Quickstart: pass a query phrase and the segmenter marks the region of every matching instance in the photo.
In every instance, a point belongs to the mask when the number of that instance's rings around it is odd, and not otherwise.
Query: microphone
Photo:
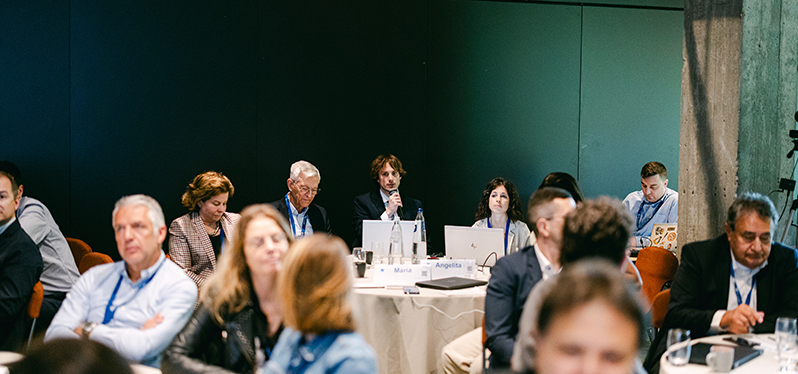
[[[403,211],[401,206],[399,206],[398,205],[396,215],[398,213],[400,221],[403,217]],[[391,189],[389,192],[389,196],[391,196],[398,193],[398,189],[394,188],[396,189]]]

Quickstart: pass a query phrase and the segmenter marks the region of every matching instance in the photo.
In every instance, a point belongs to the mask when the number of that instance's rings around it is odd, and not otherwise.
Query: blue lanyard
[[[124,275],[124,269],[118,281],[106,307],[104,318],[102,324],[104,325],[110,322],[114,317],[116,311],[120,307],[125,305],[134,299],[135,299],[140,290],[146,286],[154,277],[160,269],[165,261],[162,261],[160,265],[156,269],[150,277],[142,282],[132,297],[123,303],[112,309],[112,304],[114,300],[121,285]]]
[[[292,231],[292,233],[296,233],[295,226],[293,217],[293,213],[291,209],[291,204],[287,193],[285,197],[287,207],[289,211],[289,219]],[[306,227],[308,220],[308,216],[307,211],[304,217],[300,236],[295,239],[305,236],[306,231]],[[298,208],[297,211],[299,213]]]
[[[508,237],[508,232],[510,224],[510,219],[508,215],[507,222],[505,227],[504,240],[504,253],[505,257],[507,255]],[[490,220],[490,217],[487,218],[488,228],[492,228]]]
[[[649,219],[641,223],[641,216],[643,209],[647,202],[644,197],[643,201],[642,201],[637,213],[637,222],[636,220],[638,230],[645,226],[656,214],[661,206],[664,204],[665,194],[658,201],[650,204],[655,206],[654,211]]]
[[[734,285],[734,289],[736,294],[738,306],[743,304],[742,301],[742,297],[739,290],[736,282],[735,273],[733,266],[733,261],[731,267],[731,273],[732,281]],[[752,293],[756,286],[756,279],[754,275],[752,283],[752,286],[746,299],[745,304],[750,306],[751,296],[752,298]]]

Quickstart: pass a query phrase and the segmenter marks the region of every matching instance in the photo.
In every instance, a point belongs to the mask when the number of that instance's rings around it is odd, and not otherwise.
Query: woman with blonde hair
[[[233,236],[233,230],[240,217],[238,214],[226,212],[228,199],[233,196],[234,188],[229,179],[220,173],[213,171],[209,171],[196,176],[188,186],[182,197],[182,204],[191,211],[175,220],[170,224],[169,252],[171,259],[182,268],[200,289],[204,282],[217,266],[217,260],[225,245],[225,239]]]
[[[221,256],[218,269],[207,281],[200,293],[201,304],[188,323],[165,351],[161,367],[163,373],[229,373],[252,373],[269,358],[282,329],[283,318],[279,305],[277,283],[283,257],[293,240],[288,224],[281,214],[270,205],[258,204],[244,209],[229,248]]]
[[[275,347],[273,356],[264,366],[264,373],[323,373],[370,374],[377,373],[376,355],[374,351],[355,330],[352,308],[348,300],[352,279],[352,261],[347,259],[348,247],[338,236],[315,234],[295,243],[284,260],[285,267],[278,277],[278,289],[286,327]]]

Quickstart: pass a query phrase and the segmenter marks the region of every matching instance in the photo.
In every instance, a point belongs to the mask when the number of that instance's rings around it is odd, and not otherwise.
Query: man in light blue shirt
[[[648,243],[641,242],[641,238],[650,238],[654,224],[677,223],[678,219],[678,193],[668,187],[667,171],[664,165],[655,160],[644,165],[641,171],[641,182],[642,190],[630,193],[622,202],[632,216],[635,222],[633,229],[633,246],[644,246]]]
[[[197,295],[196,284],[173,262],[167,261],[160,247],[166,236],[166,228],[161,208],[155,200],[145,195],[125,196],[116,203],[112,216],[116,242],[123,261],[96,266],[82,275],[67,296],[47,331],[45,341],[60,338],[84,338],[94,340],[112,348],[130,361],[159,368],[162,352],[190,318]]]

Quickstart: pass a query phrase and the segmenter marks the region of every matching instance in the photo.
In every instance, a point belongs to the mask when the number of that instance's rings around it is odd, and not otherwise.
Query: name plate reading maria
[[[416,282],[421,281],[431,280],[430,275],[430,267],[427,265],[377,265],[374,269],[374,283],[386,285],[407,286],[413,286]]]
[[[474,259],[442,259],[440,260],[425,260],[421,261],[421,264],[430,266],[431,280],[451,277],[476,278],[476,268]]]

